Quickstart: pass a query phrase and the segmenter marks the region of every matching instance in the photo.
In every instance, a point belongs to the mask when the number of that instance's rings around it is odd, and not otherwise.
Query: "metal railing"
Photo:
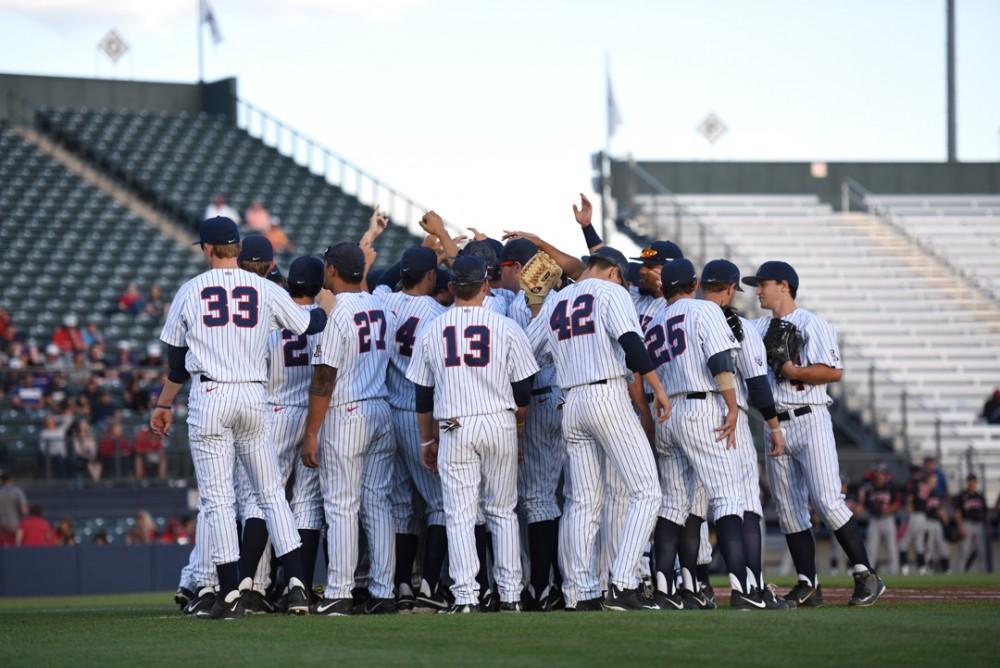
[[[237,98],[237,112],[236,125],[253,137],[345,192],[355,197],[365,205],[372,206],[379,204],[382,210],[394,221],[400,222],[415,236],[425,235],[418,222],[429,208],[420,204],[349,160],[247,101]],[[450,234],[460,234],[458,226],[447,222]]]

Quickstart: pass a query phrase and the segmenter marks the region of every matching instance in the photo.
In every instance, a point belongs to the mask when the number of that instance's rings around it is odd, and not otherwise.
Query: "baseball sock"
[[[257,518],[250,518],[244,521],[239,564],[240,578],[253,578],[267,545],[268,533],[265,520]]]
[[[747,582],[747,569],[744,545],[743,524],[742,517],[737,515],[727,515],[717,519],[715,523],[718,547],[722,554],[729,572],[731,583],[738,586],[740,591],[744,593],[750,593]]]
[[[217,565],[216,567],[219,583],[219,591],[222,597],[224,597],[233,591],[238,589],[239,579],[239,565],[236,561]]]
[[[869,562],[867,552],[861,534],[853,515],[850,520],[834,532],[837,539],[844,551],[848,559],[848,563],[853,567],[862,566],[870,571],[872,567]]]
[[[756,580],[755,587],[764,588],[762,569],[761,517],[755,513],[745,512],[743,516],[743,526],[747,568]]]
[[[699,589],[696,578],[697,568],[697,559],[700,546],[701,528],[703,518],[693,515],[689,515],[685,523],[679,549],[679,558],[683,588],[696,593]]]
[[[552,519],[527,525],[530,562],[530,583],[535,595],[539,596],[549,584],[551,571],[553,567],[558,536],[557,521]]]
[[[280,556],[280,559],[287,583],[291,585],[293,577],[297,579],[304,585],[306,578],[303,567],[302,553],[301,548],[296,548]]]
[[[924,555],[919,553],[916,555],[916,559],[918,568],[923,568],[926,564],[926,560]]]
[[[558,538],[559,532],[559,517],[552,521],[554,522],[554,527],[555,541],[553,545],[552,560],[552,582],[561,587],[563,580],[560,569],[559,562]]]
[[[706,585],[710,584],[710,564],[699,564],[697,567],[697,577],[700,584]]]
[[[396,567],[394,578],[394,582],[397,586],[403,583],[411,584],[412,580],[414,562],[418,546],[418,536],[408,533],[397,533],[395,537]]]
[[[480,588],[480,597],[489,590],[490,586],[489,580],[488,557],[488,539],[487,528],[485,524],[477,524],[475,527],[475,536],[477,555],[479,562],[479,569],[476,578]]]
[[[682,526],[664,518],[658,516],[654,531],[654,544],[655,566],[656,571],[664,575],[668,591],[663,593],[673,594],[676,587],[674,575],[674,564],[684,529]]]
[[[318,553],[321,531],[312,529],[300,529],[299,533],[302,544],[302,561],[305,578],[303,581],[308,591],[312,591],[313,581]]]
[[[811,530],[807,529],[803,531],[785,535],[787,545],[800,580],[805,579],[814,587],[818,584],[816,575],[815,554],[815,543]]]
[[[423,578],[430,586],[432,593],[440,580],[443,564],[448,548],[446,527],[442,525],[429,525],[426,530],[423,566]]]

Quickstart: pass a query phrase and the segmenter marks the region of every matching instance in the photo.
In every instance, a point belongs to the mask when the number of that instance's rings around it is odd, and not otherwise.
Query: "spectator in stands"
[[[8,340],[8,334],[9,328],[13,325],[13,321],[11,315],[6,309],[0,308],[0,340]]]
[[[43,459],[47,478],[53,475],[59,479],[66,476],[67,449],[67,432],[71,425],[64,417],[50,414],[45,416],[40,434],[39,451]]]
[[[135,282],[130,282],[127,287],[125,292],[120,296],[117,302],[117,311],[125,313],[134,316],[142,312],[145,307],[145,302]]]
[[[78,541],[73,530],[71,522],[68,518],[61,518],[57,524],[54,533],[54,544],[61,546],[75,545]]]
[[[22,517],[26,515],[28,511],[27,499],[25,493],[14,482],[13,476],[6,471],[0,474],[0,547],[15,544],[18,527]]]
[[[255,199],[246,210],[244,216],[244,221],[249,230],[261,233],[267,233],[273,224],[272,218],[267,210],[259,199]]]
[[[116,462],[121,462],[121,471],[125,472],[130,468],[131,446],[129,439],[125,436],[123,426],[116,421],[111,423],[108,429],[98,446],[98,458],[102,466],[102,476],[107,477],[116,475]]]
[[[203,217],[205,220],[216,217],[223,217],[228,218],[238,224],[242,221],[236,210],[231,207],[226,203],[225,198],[222,193],[217,193],[213,198],[212,203],[207,207]]]
[[[90,346],[88,353],[88,365],[92,373],[99,376],[103,375],[107,367],[107,363],[105,359],[105,350],[102,343],[97,343]]]
[[[936,458],[932,457],[925,457],[923,463],[925,478],[932,475],[936,481],[936,484],[932,491],[942,498],[947,496],[947,482],[944,474],[940,471]]]
[[[85,420],[77,420],[73,427],[71,439],[74,456],[90,479],[96,481],[101,479],[101,464],[98,460],[98,451],[97,442],[89,422]]]
[[[151,409],[151,400],[149,394],[141,384],[138,375],[133,375],[123,393],[124,406],[138,413],[144,413]]]
[[[1000,424],[1000,385],[994,391],[990,398],[985,402],[981,413],[981,417],[986,420],[988,424],[996,425]]]
[[[135,362],[132,352],[132,347],[129,341],[123,340],[118,342],[116,349],[116,354],[109,365],[120,370],[126,370],[134,366]]]
[[[145,424],[137,433],[133,445],[135,475],[138,480],[146,477],[146,467],[156,471],[156,477],[162,480],[166,478],[166,459],[163,449],[163,440],[151,431]]]
[[[70,354],[74,352],[85,350],[85,344],[81,332],[78,327],[78,321],[76,316],[70,313],[65,315],[63,319],[63,326],[55,330],[52,339],[52,344],[58,347],[61,352],[65,354]]]
[[[136,515],[134,524],[126,537],[126,543],[131,544],[148,545],[155,542],[156,534],[156,526],[150,513],[144,510],[140,510]]]
[[[81,332],[81,336],[84,344],[88,350],[95,344],[103,344],[103,336],[99,330],[97,325],[94,321],[89,321]]]
[[[66,377],[63,373],[55,373],[49,380],[43,391],[44,402],[46,406],[53,408],[63,406],[68,403],[69,395],[69,390]]]
[[[84,394],[80,394],[71,399],[70,405],[72,408],[75,418],[81,420],[85,420],[89,423],[92,423],[91,405],[88,397]]]
[[[46,370],[51,372],[68,370],[69,366],[66,359],[63,355],[61,349],[56,345],[51,343],[46,346],[45,352],[44,367]]]
[[[158,342],[153,342],[147,345],[145,357],[141,360],[140,365],[144,367],[159,367],[163,365],[164,361],[162,355],[162,347]]]
[[[105,389],[101,389],[97,401],[91,404],[91,421],[94,426],[100,428],[106,421],[117,413],[118,409],[109,391]]]
[[[87,358],[85,353],[81,351],[73,354],[72,362],[68,372],[68,382],[77,390],[83,387],[91,376],[91,370],[87,362]]]
[[[94,545],[109,545],[109,540],[106,531],[101,530],[95,533],[92,541]]]
[[[146,314],[154,318],[159,318],[163,316],[167,309],[168,305],[162,294],[162,289],[159,284],[153,284],[149,290],[145,306],[145,310]]]
[[[13,322],[9,322],[5,327],[3,332],[0,336],[0,342],[8,344],[23,341],[23,337]]]
[[[274,217],[270,229],[263,234],[271,243],[275,254],[286,256],[288,254],[294,251],[294,247],[284,230],[278,217]]]
[[[16,545],[28,547],[50,546],[55,545],[55,534],[51,525],[42,515],[42,507],[37,504],[32,504],[29,509],[28,515],[22,519],[17,530]]]

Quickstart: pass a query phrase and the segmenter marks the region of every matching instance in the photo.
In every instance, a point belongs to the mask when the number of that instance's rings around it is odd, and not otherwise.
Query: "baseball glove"
[[[526,303],[530,306],[543,303],[548,294],[561,278],[562,271],[556,262],[546,253],[539,250],[523,267],[520,277],[520,286],[524,290]]]
[[[744,334],[742,324],[737,310],[731,306],[727,306],[722,308],[726,321],[737,341],[742,342],[744,338]]]
[[[801,352],[804,345],[803,339],[794,324],[779,318],[772,318],[767,330],[764,335],[763,341],[767,354],[768,365],[773,369],[776,376],[781,376],[781,368],[787,362],[796,360]]]

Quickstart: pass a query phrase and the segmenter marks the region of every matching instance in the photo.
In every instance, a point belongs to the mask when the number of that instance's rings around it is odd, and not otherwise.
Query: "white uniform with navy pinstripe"
[[[475,542],[474,527],[480,507],[493,538],[495,560],[494,575],[502,602],[520,601],[522,583],[519,530],[515,509],[517,498],[517,440],[512,383],[524,380],[539,371],[524,333],[514,322],[483,307],[455,306],[428,324],[419,339],[406,375],[413,383],[434,387],[434,419],[441,421],[438,467],[442,484],[448,541],[449,570],[456,604],[479,604],[479,586],[476,580],[479,564]],[[446,431],[445,421],[455,419],[461,425]]]
[[[390,501],[395,455],[391,417],[385,384],[389,356],[388,350],[396,332],[395,320],[379,298],[364,292],[339,293],[328,324],[315,346],[312,359],[313,365],[325,365],[336,369],[335,387],[319,438],[319,475],[326,519],[329,561],[325,597],[329,599],[350,598],[359,552],[359,514],[367,539],[370,567],[368,588],[374,598],[392,598],[395,563],[395,532]]]
[[[600,597],[601,591],[595,544],[605,498],[605,465],[620,477],[629,492],[629,506],[611,566],[611,581],[621,589],[634,589],[639,583],[637,564],[655,523],[659,497],[655,460],[629,398],[627,384],[632,374],[625,365],[625,355],[617,339],[629,331],[641,336],[638,319],[628,291],[619,285],[590,277],[559,292],[555,299],[548,300],[529,328],[529,336],[537,357],[549,352],[555,364],[557,380],[565,398],[561,429],[568,454],[566,498],[560,529],[559,553],[567,605]]]
[[[781,423],[785,431],[786,450],[782,457],[766,457],[767,473],[776,502],[781,529],[786,534],[801,532],[811,528],[809,500],[831,530],[838,530],[851,519],[852,514],[841,491],[841,480],[832,423],[827,406],[832,402],[824,385],[803,384],[776,377],[769,368],[768,376],[779,414],[786,411],[789,418]],[[805,309],[797,308],[783,318],[795,325],[803,337],[804,346],[799,359],[794,361],[797,367],[821,364],[837,369],[842,367],[836,332],[832,325]],[[767,331],[771,318],[763,316],[752,323],[761,336]]]
[[[309,316],[282,288],[254,274],[235,268],[211,269],[183,284],[174,297],[160,339],[168,345],[188,348],[185,366],[192,377],[188,419],[190,445],[201,497],[199,522],[208,523],[212,563],[218,565],[239,560],[235,505],[234,469],[237,458],[248,474],[268,526],[268,531],[280,557],[301,545],[294,518],[285,496],[276,454],[268,444],[265,413],[267,370],[265,359],[269,333],[280,326],[300,334],[308,328]]]

